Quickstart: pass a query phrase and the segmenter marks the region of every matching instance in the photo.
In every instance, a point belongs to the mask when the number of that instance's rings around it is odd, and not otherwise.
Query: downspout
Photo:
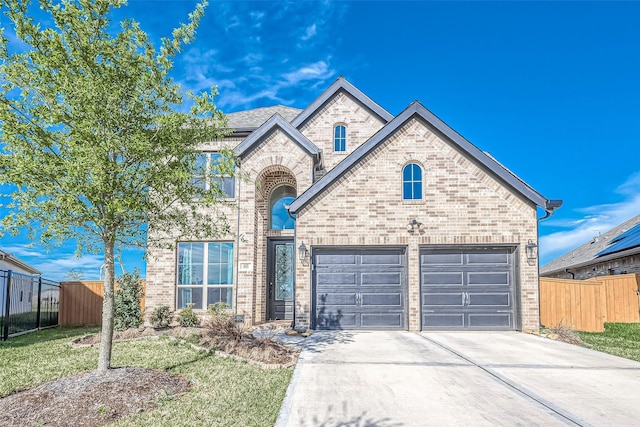
[[[238,302],[239,280],[239,272],[240,250],[240,239],[241,233],[240,235],[241,212],[240,207],[241,187],[242,179],[238,179],[237,208],[237,218],[236,253],[235,274],[236,280],[236,288],[234,306],[234,321],[237,321],[238,313]],[[237,178],[240,174],[241,170],[241,166],[240,159],[237,159],[237,165],[238,173],[234,174]]]

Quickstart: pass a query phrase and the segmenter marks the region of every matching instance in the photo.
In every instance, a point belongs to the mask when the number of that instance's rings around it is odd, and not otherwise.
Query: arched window
[[[291,202],[296,198],[296,190],[292,187],[287,185],[283,185],[272,190],[270,197],[270,226],[271,230],[277,230],[294,229],[295,225],[295,221],[290,217],[287,208]]]
[[[346,152],[346,125],[336,125],[334,128],[334,152]]]
[[[422,200],[422,168],[417,163],[408,163],[403,169],[403,200]]]

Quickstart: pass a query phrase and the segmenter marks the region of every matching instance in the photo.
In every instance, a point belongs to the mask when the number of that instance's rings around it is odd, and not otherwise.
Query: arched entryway
[[[293,319],[294,289],[294,234],[295,222],[293,218],[289,216],[287,208],[297,195],[296,179],[291,172],[285,168],[276,166],[262,173],[258,182],[258,188],[256,204],[261,220],[256,235],[260,236],[257,245],[258,255],[261,259],[263,268],[259,275],[257,285],[264,304],[264,320],[276,320]]]

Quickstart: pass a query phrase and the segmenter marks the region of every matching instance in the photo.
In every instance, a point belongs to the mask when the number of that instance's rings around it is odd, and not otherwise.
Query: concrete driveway
[[[640,426],[640,363],[535,336],[514,332],[497,333],[481,332],[418,333],[404,332],[340,332],[318,332],[302,343],[303,350],[278,418],[276,426],[343,426],[364,427],[472,425],[529,426],[582,425],[603,426]]]

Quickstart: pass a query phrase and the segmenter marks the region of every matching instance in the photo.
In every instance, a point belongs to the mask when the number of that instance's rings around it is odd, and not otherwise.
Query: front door
[[[285,240],[269,240],[268,251],[268,281],[267,285],[268,289],[268,307],[267,311],[269,320],[293,319],[293,275],[294,259],[295,253],[293,240],[289,239]]]

